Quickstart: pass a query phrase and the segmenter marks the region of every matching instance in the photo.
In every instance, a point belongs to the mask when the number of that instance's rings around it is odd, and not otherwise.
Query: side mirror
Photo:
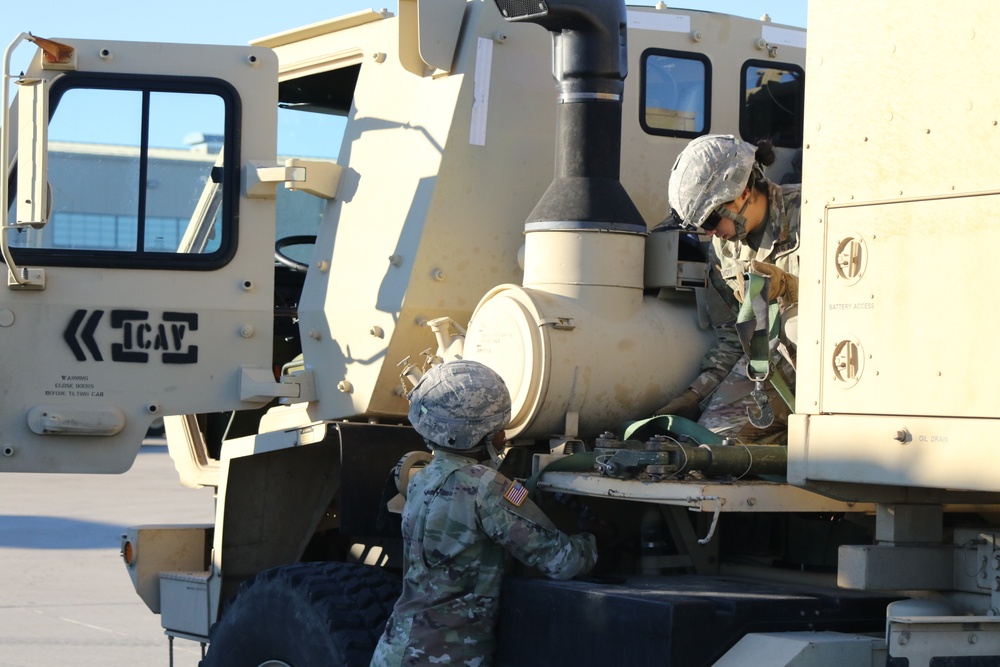
[[[47,182],[47,144],[48,110],[46,83],[44,79],[18,79],[18,150],[16,225],[29,225],[35,228],[43,228],[49,217]]]

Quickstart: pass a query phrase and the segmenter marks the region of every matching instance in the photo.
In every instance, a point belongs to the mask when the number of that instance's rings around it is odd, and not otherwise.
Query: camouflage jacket
[[[769,212],[759,244],[755,247],[735,239],[727,241],[717,237],[712,238],[709,273],[708,298],[710,319],[717,334],[718,342],[704,357],[701,365],[702,373],[692,386],[702,397],[708,397],[743,355],[743,350],[734,327],[739,305],[734,295],[743,283],[737,278],[746,272],[752,260],[770,263],[793,275],[798,275],[799,223],[801,203],[801,187],[797,184],[779,186],[769,182]]]
[[[402,525],[406,569],[402,591],[373,657],[372,667],[391,667],[435,664],[486,667],[492,663],[494,648],[494,629],[507,554],[555,579],[567,579],[587,571],[597,562],[594,537],[586,533],[570,536],[560,532],[530,499],[522,485],[473,460],[438,450],[425,470],[413,476],[409,484]]]

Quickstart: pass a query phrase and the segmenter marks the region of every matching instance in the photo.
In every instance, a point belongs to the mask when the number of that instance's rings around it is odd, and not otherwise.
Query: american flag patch
[[[508,488],[504,494],[504,498],[517,507],[520,507],[528,496],[528,489],[519,482],[514,481]]]

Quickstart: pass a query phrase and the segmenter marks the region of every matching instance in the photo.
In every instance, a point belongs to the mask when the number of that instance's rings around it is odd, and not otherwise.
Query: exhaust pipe
[[[525,231],[570,230],[618,231],[645,234],[646,226],[638,210],[620,183],[622,97],[627,69],[626,11],[624,2],[609,2],[605,0],[565,0],[528,2],[524,0],[494,0],[502,15],[509,21],[536,23],[551,31],[553,41],[553,71],[558,93],[555,178],[527,220]]]

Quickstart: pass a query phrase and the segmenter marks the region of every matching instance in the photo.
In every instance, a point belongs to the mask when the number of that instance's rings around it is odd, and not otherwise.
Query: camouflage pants
[[[774,444],[787,444],[787,424],[790,411],[787,405],[769,381],[763,383],[763,388],[774,414],[774,422],[766,428],[758,428],[749,422],[747,408],[757,412],[756,404],[750,395],[755,383],[746,377],[747,358],[743,357],[710,397],[698,422],[702,426],[725,438],[731,438],[743,443]],[[787,379],[794,378],[794,372],[786,361],[782,360],[777,366]]]

